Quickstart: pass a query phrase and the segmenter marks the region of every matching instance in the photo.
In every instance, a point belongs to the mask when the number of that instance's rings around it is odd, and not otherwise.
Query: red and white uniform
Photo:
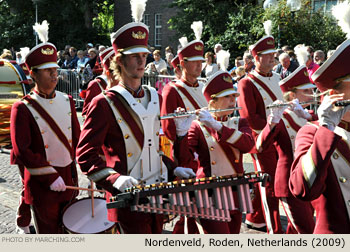
[[[296,134],[301,127],[307,123],[307,120],[299,117],[290,109],[286,109],[280,122],[271,130],[271,127],[267,124],[256,140],[256,149],[259,151],[264,151],[264,149],[269,147],[272,143],[274,144],[278,153],[278,160],[275,175],[274,191],[276,197],[279,197],[282,202],[288,221],[288,225],[286,233],[312,233],[314,228],[313,209],[309,202],[304,202],[293,197],[289,190],[288,184],[291,166],[294,159],[295,141]]]
[[[216,176],[232,175],[245,172],[243,171],[242,154],[248,152],[254,145],[254,141],[248,124],[245,119],[231,118],[229,120],[222,122],[223,125],[221,134],[214,130],[205,126],[197,120],[193,122],[186,138],[177,138],[175,146],[175,152],[179,157],[179,166],[190,167],[197,171],[196,174],[197,178]],[[242,220],[242,215],[237,209],[231,212],[232,221],[228,223],[224,222],[220,222],[202,219],[200,221],[203,228],[206,233],[239,233]],[[198,153],[199,166],[194,159],[194,152]],[[237,196],[235,193],[236,204],[238,205]],[[184,156],[184,149],[185,147],[187,152]]]
[[[350,165],[349,167],[350,155],[349,141],[350,139],[349,124],[341,122],[333,132],[325,127],[314,125],[306,125],[300,129],[297,135],[296,142],[295,160],[293,163],[289,183],[292,194],[298,198],[306,201],[310,201],[316,212],[316,225],[314,230],[314,234],[336,233],[340,234],[345,233],[350,233],[350,188],[349,184],[350,172]]]
[[[164,87],[162,95],[163,99],[163,102],[161,110],[161,116],[172,113],[179,107],[186,109],[186,111],[191,111],[202,108],[207,106],[207,102],[202,94],[203,84],[199,82],[198,85],[192,85],[183,79],[173,82],[169,83]],[[168,120],[162,120],[162,129],[166,136],[173,142],[176,138],[176,128],[173,120],[172,119]]]
[[[267,114],[266,106],[277,100],[283,100],[283,96],[279,86],[280,76],[273,72],[267,76],[261,74],[254,70],[238,83],[238,91],[240,95],[238,98],[238,105],[243,108],[240,111],[240,117],[246,118],[252,130],[253,136],[256,137],[263,129],[267,122],[266,118]],[[261,204],[259,191],[255,190],[255,197],[253,200],[253,214],[247,214],[246,219],[250,222],[260,224],[265,222],[261,212],[263,210],[265,217],[268,230],[269,233],[282,233],[282,228],[280,223],[280,219],[278,201],[274,194],[274,179],[277,162],[277,153],[273,144],[272,144],[262,152],[252,154],[255,169],[261,171],[270,175],[270,182],[268,182],[265,188],[260,186],[261,198],[262,201],[268,204]],[[265,208],[261,209],[263,205]]]
[[[90,82],[87,87],[85,97],[82,111],[82,115],[85,116],[87,112],[88,107],[94,97],[95,97],[102,92],[102,91],[106,89],[108,81],[107,78],[108,77],[104,75],[100,75]]]
[[[120,175],[128,175],[132,176],[136,179],[144,179],[151,176],[147,173],[149,169],[148,165],[152,164],[150,173],[154,175],[147,179],[147,184],[155,183],[167,180],[168,172],[164,163],[160,173],[159,138],[159,130],[160,126],[159,117],[161,100],[155,89],[144,86],[138,94],[134,93],[130,90],[120,84],[99,95],[93,99],[88,109],[80,140],[77,149],[77,159],[81,169],[87,176],[108,191],[106,197],[108,202],[111,195],[115,195],[120,192],[112,186]],[[122,228],[125,233],[162,233],[163,216],[146,213],[131,212],[129,208],[121,209],[108,209],[108,217],[110,221],[119,222]],[[105,156],[105,160],[98,154],[101,146]]]
[[[75,153],[75,148],[78,142],[80,132],[80,128],[76,113],[73,99],[67,95],[57,91],[54,98],[46,99],[42,97],[36,92],[32,92],[21,100],[15,103],[12,108],[11,115],[11,138],[13,146],[11,154],[11,163],[26,167],[24,168],[25,203],[32,205],[37,226],[39,233],[60,233],[61,212],[64,206],[70,201],[75,198],[75,191],[71,190],[67,190],[63,192],[57,192],[50,190],[50,186],[60,175],[66,184],[77,186],[77,175],[74,161]],[[46,114],[39,113],[36,107],[31,104],[28,100],[33,102],[39,106]],[[53,125],[48,123],[48,120],[54,121],[59,129],[58,131]]]

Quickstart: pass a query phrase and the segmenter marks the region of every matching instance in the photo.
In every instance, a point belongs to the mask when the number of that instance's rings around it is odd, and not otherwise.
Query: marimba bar
[[[233,176],[211,177],[199,179],[189,179],[143,186],[138,186],[127,189],[126,192],[118,194],[117,196],[111,198],[109,203],[107,203],[107,208],[121,208],[130,207],[132,211],[136,211],[150,213],[176,215],[214,220],[227,222],[231,220],[230,215],[231,210],[239,210],[245,213],[252,213],[252,204],[250,194],[250,185],[260,182],[264,186],[268,178],[268,174],[262,174],[256,173],[241,174],[238,176]],[[236,191],[239,203],[237,206],[234,197]]]

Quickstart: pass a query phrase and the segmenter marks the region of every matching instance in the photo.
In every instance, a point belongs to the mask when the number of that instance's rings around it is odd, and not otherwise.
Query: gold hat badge
[[[54,50],[52,47],[51,49],[49,48],[43,49],[42,47],[41,52],[42,54],[46,55],[50,55],[54,54]]]
[[[133,32],[132,33],[132,37],[136,39],[145,39],[146,37],[146,32],[144,32],[138,31],[137,33]]]
[[[269,45],[274,45],[274,41],[272,40],[267,40],[266,44]]]
[[[232,78],[228,76],[224,75],[223,78],[223,80],[227,82],[232,84],[233,82],[232,83]]]
[[[200,51],[204,50],[203,49],[203,46],[199,45],[196,45],[195,48],[195,50]]]

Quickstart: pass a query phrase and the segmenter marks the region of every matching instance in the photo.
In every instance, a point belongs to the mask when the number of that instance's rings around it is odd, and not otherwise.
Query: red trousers
[[[20,165],[18,165],[19,170],[21,178],[22,184],[22,190],[20,196],[20,198],[19,207],[17,208],[16,225],[20,227],[25,227],[30,225],[31,219],[31,214],[30,205],[26,204],[24,198],[24,166]]]

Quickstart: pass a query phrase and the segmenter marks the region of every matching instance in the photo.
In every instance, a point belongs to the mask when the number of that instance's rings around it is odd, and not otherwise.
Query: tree
[[[178,36],[186,36],[190,39],[194,38],[190,25],[194,21],[202,20],[204,26],[202,39],[205,43],[206,50],[213,50],[215,43],[221,43],[225,49],[230,51],[231,55],[231,60],[236,56],[240,55],[259,39],[265,35],[263,26],[263,22],[270,19],[273,23],[272,34],[280,45],[288,45],[293,47],[300,43],[311,45],[316,49],[327,51],[334,48],[345,40],[345,36],[338,26],[333,18],[320,12],[312,12],[310,0],[304,0],[300,12],[292,13],[286,5],[286,0],[280,0],[277,8],[273,8],[265,11],[256,1],[232,1],[196,0],[178,0],[173,3],[172,7],[177,7],[179,10],[173,18],[169,20],[172,29],[178,30]]]

